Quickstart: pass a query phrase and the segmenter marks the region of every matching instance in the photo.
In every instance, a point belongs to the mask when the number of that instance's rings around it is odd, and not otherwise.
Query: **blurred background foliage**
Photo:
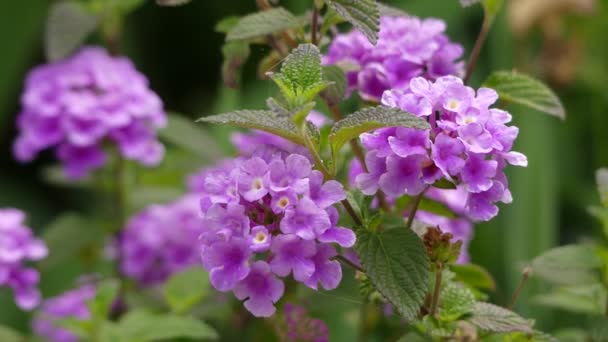
[[[498,287],[494,295],[496,304],[506,303],[520,280],[521,271],[528,261],[549,247],[599,236],[600,226],[587,214],[586,207],[598,203],[593,174],[597,168],[608,165],[608,133],[608,97],[605,84],[608,77],[608,0],[510,0],[501,14],[480,59],[472,84],[478,86],[491,70],[516,68],[548,81],[564,101],[568,115],[565,122],[514,106],[510,109],[520,130],[517,150],[529,155],[530,166],[526,169],[514,169],[510,175],[514,203],[503,207],[499,217],[491,223],[478,225],[472,249],[473,261],[488,268],[497,279]],[[242,88],[237,90],[225,88],[220,80],[222,35],[214,31],[214,26],[223,16],[242,15],[255,10],[255,1],[235,0],[212,1],[195,0],[191,5],[177,8],[160,8],[151,1],[128,17],[122,42],[122,49],[149,78],[153,89],[161,95],[168,110],[182,113],[192,119],[208,114],[239,108],[261,108],[273,90],[270,83],[256,80],[256,62],[265,54],[262,48],[253,51],[254,58],[246,65],[242,78]],[[47,0],[0,1],[0,187],[0,207],[18,207],[28,212],[30,225],[40,230],[61,212],[79,210],[94,212],[101,210],[90,195],[82,191],[49,185],[42,177],[43,170],[53,159],[48,155],[32,165],[19,165],[12,158],[11,147],[15,134],[14,121],[19,109],[19,96],[27,70],[44,62],[43,40],[46,16],[51,2]],[[385,2],[418,16],[442,18],[448,22],[448,32],[452,39],[461,43],[470,51],[482,21],[482,11],[479,6],[462,9],[456,0],[394,0]],[[358,312],[355,289],[347,284],[338,292],[315,294],[312,299],[313,314],[323,313],[329,324],[333,340],[354,340]],[[516,309],[524,316],[536,319],[542,330],[577,324],[582,318],[539,309],[530,298],[544,290],[542,283],[531,282],[524,290]],[[26,314],[18,312],[6,292],[0,292],[0,323],[27,330]],[[73,278],[78,272],[67,267],[44,283],[43,290],[49,295],[65,289],[65,279]],[[230,151],[227,129],[205,127],[218,143],[217,149]],[[305,11],[311,1],[281,0],[282,4],[297,13]],[[197,157],[194,168],[210,161]],[[163,167],[179,165],[169,159]],[[97,43],[96,36],[89,43]]]

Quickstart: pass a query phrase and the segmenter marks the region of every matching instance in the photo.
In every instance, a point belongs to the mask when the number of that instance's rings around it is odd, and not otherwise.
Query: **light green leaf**
[[[408,321],[416,317],[427,293],[429,288],[429,261],[421,240],[415,233],[403,225],[379,233],[371,232],[361,228],[357,233],[357,242],[356,249],[366,273],[378,291],[392,303]]]
[[[441,292],[441,304],[439,312],[439,319],[445,321],[454,321],[467,314],[471,313],[476,302],[474,294],[471,291],[464,287],[459,286],[455,284],[447,284]]]
[[[219,33],[223,33],[225,34],[229,32],[232,28],[236,26],[240,19],[240,17],[236,16],[229,16],[224,18],[223,18],[218,22],[216,24],[214,28],[215,31]]]
[[[193,306],[205,297],[208,293],[209,284],[207,274],[200,266],[195,266],[191,268],[173,275],[164,285],[164,293],[165,299],[173,311],[178,314],[186,313]]]
[[[85,7],[76,2],[70,1],[61,1],[53,4],[48,14],[45,36],[45,49],[47,58],[51,61],[59,60],[71,54],[96,28],[98,24],[98,20],[96,16],[87,11]]]
[[[217,144],[215,139],[206,131],[197,126],[194,121],[176,113],[170,113],[168,117],[168,126],[158,132],[161,139],[194,154],[207,162],[212,162],[223,158],[221,147]]]
[[[18,332],[14,330],[11,328],[4,326],[0,326],[0,341],[5,342],[24,342],[26,341],[24,337]]]
[[[91,312],[91,316],[94,321],[105,321],[111,309],[113,303],[117,296],[120,286],[118,281],[114,280],[106,280],[98,285],[95,297],[87,303],[90,311]]]
[[[141,310],[135,310],[130,312],[120,321],[118,331],[121,341],[127,342],[144,342],[183,338],[212,340],[217,339],[218,335],[213,329],[205,323],[192,317],[172,315],[173,314],[157,315]]]
[[[375,106],[362,109],[335,123],[332,129],[329,139],[333,155],[337,156],[339,150],[349,141],[357,138],[363,133],[373,130],[386,127],[405,127],[421,129],[429,129],[430,125],[424,119],[420,118],[396,108],[392,108],[381,106]]]
[[[282,7],[275,7],[275,8],[251,14],[244,17],[228,32],[226,39],[227,41],[251,39],[296,28],[301,26],[301,22],[291,13]]]
[[[480,266],[473,264],[452,264],[449,266],[451,271],[455,274],[456,280],[460,281],[472,287],[482,289],[493,290],[496,288],[496,284],[492,276],[487,270]]]
[[[57,266],[62,262],[74,257],[79,251],[98,242],[103,240],[104,234],[98,225],[74,213],[65,213],[58,217],[48,226],[44,230],[42,238],[46,244],[49,251],[48,257],[41,261],[41,266],[44,270]]]
[[[347,81],[346,77],[344,73],[340,67],[333,65],[328,66],[323,66],[323,77],[327,83],[332,83],[321,93],[321,97],[326,101],[329,106],[333,106],[338,104],[344,100],[346,92],[347,86]]]
[[[277,116],[274,112],[266,110],[244,110],[204,117],[201,118],[197,121],[219,124],[228,125],[236,127],[262,130],[284,138],[300,145],[305,145],[304,140],[300,135],[294,123],[287,117]]]
[[[228,42],[222,47],[223,59],[224,57],[222,68],[222,77],[225,85],[232,88],[238,88],[238,73],[240,69],[245,63],[249,57],[250,53],[250,48],[249,43],[242,41],[231,41],[233,42]]]
[[[377,43],[378,37],[380,18],[378,3],[374,0],[327,0],[328,6],[349,22],[366,36],[371,43],[375,45]]]
[[[593,284],[591,285],[565,286],[556,288],[547,293],[540,294],[532,298],[533,302],[544,306],[576,313],[599,315],[603,314],[605,301],[607,296],[606,291],[601,284]]]
[[[560,100],[554,92],[543,83],[526,75],[513,71],[496,71],[490,75],[482,86],[495,89],[498,93],[501,100],[510,103],[516,103],[560,118],[565,120],[565,110]]]
[[[594,249],[581,245],[569,245],[552,249],[535,258],[532,262],[533,274],[553,283],[565,285],[571,285],[597,283],[599,280],[599,269],[601,266],[601,261],[594,252]]]
[[[489,303],[477,302],[473,308],[473,315],[466,320],[482,331],[505,333],[510,332],[533,332],[529,322],[517,314],[504,308]]]
[[[604,168],[596,170],[596,181],[598,189],[599,196],[603,206],[608,208],[608,169]]]

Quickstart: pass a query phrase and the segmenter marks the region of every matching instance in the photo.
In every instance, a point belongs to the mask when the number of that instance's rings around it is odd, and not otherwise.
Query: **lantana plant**
[[[99,225],[79,216],[62,217],[46,234],[45,242],[33,237],[19,209],[0,209],[0,285],[13,288],[17,305],[26,310],[36,309],[31,329],[39,339],[51,341],[142,341],[222,338],[223,320],[239,327],[264,320],[273,337],[283,341],[329,341],[333,325],[313,316],[316,312],[303,293],[329,294],[346,282],[358,284],[360,290],[349,294],[360,303],[360,338],[408,341],[547,341],[555,338],[536,330],[533,323],[512,311],[512,303],[505,306],[486,302],[496,285],[485,269],[470,263],[468,248],[476,222],[493,220],[500,213],[499,205],[513,202],[507,175],[511,166],[526,167],[528,157],[513,150],[520,129],[512,124],[506,105],[514,102],[563,119],[565,111],[556,95],[538,80],[514,71],[494,71],[480,87],[469,82],[502,0],[481,0],[486,17],[471,53],[450,38],[446,22],[436,18],[419,18],[373,0],[309,0],[309,12],[295,15],[274,1],[257,0],[258,12],[220,22],[216,29],[225,35],[223,77],[227,86],[238,87],[238,73],[258,44],[266,54],[259,64],[260,76],[276,87],[265,108],[238,110],[199,118],[197,125],[226,125],[242,129],[231,137],[237,155],[219,154],[198,126],[165,110],[143,74],[120,51],[120,34],[127,14],[145,1],[68,0],[57,3],[50,12],[47,48],[50,62],[31,71],[25,83],[13,152],[18,161],[27,162],[51,148],[64,169],[48,173],[50,181],[90,188],[100,197]],[[75,255],[83,256],[86,271],[65,287],[73,289],[43,297],[38,293],[39,272],[24,266],[25,261],[40,261],[41,274]],[[61,239],[80,229],[91,229],[74,250],[62,250]],[[107,47],[80,47],[83,40],[96,29]],[[186,185],[179,192],[158,191],[168,177]],[[216,157],[213,165],[192,167],[192,155]],[[156,0],[160,6],[185,5],[188,1]],[[369,324],[366,318],[380,311],[382,323]],[[78,27],[77,32],[62,40],[66,27]],[[176,150],[187,153],[187,158],[170,158]],[[380,326],[392,326],[390,336]]]

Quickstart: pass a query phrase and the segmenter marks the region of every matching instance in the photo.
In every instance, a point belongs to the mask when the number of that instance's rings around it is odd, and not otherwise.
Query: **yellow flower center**
[[[459,107],[460,103],[458,100],[454,99],[450,99],[447,104],[448,109],[452,110],[456,110]]]
[[[288,203],[289,205],[289,200],[285,197],[284,197],[280,199],[278,203],[279,207],[283,208],[287,207]]]
[[[253,181],[253,189],[257,190],[261,190],[263,186],[263,183],[261,179],[257,178]]]
[[[265,242],[266,238],[266,234],[262,232],[258,232],[255,237],[256,242],[261,243]]]

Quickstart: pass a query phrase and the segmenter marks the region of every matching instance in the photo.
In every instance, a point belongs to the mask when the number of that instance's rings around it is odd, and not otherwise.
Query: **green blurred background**
[[[587,207],[598,202],[594,184],[594,171],[601,166],[608,166],[608,133],[608,97],[605,84],[608,77],[608,0],[510,0],[501,14],[484,49],[472,83],[477,87],[491,70],[515,68],[532,74],[550,83],[563,99],[568,115],[565,122],[514,106],[509,108],[521,130],[516,149],[529,156],[529,168],[512,170],[510,176],[514,204],[502,206],[500,216],[491,223],[478,225],[472,249],[473,261],[487,267],[496,278],[499,285],[493,299],[500,304],[506,303],[519,281],[521,270],[531,258],[553,245],[567,243],[594,236],[599,237],[599,226],[586,212]],[[218,1],[194,0],[193,4],[178,8],[161,8],[150,1],[128,17],[123,40],[123,50],[150,79],[152,88],[160,94],[169,110],[185,113],[192,118],[235,108],[261,108],[266,97],[273,91],[270,84],[256,80],[256,62],[265,52],[259,47],[254,49],[253,58],[245,67],[242,90],[224,89],[220,77],[222,35],[214,32],[214,24],[226,15],[241,15],[255,10],[254,0],[228,0]],[[96,204],[80,192],[48,185],[41,178],[41,170],[53,160],[49,156],[29,165],[19,165],[12,158],[11,147],[15,134],[14,121],[19,109],[19,97],[27,70],[44,61],[43,40],[46,16],[50,4],[48,0],[0,1],[0,207],[11,206],[27,210],[31,227],[43,227],[60,212],[82,208],[94,209]],[[479,6],[462,9],[456,0],[395,0],[386,2],[417,16],[442,18],[448,22],[448,32],[452,39],[461,43],[470,51],[483,17]],[[550,329],[570,323],[575,325],[579,318],[538,309],[529,299],[533,294],[543,291],[542,285],[532,282],[524,291],[517,308],[523,315],[537,319],[542,329]],[[0,298],[0,322],[22,328],[26,325],[23,314],[18,314],[6,292]],[[310,0],[281,0],[283,5],[300,14],[309,6]],[[223,145],[228,146],[225,131],[211,131]]]

